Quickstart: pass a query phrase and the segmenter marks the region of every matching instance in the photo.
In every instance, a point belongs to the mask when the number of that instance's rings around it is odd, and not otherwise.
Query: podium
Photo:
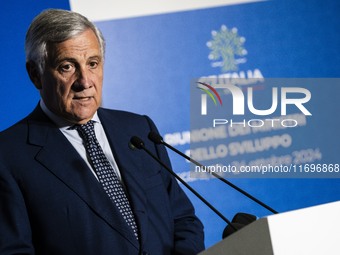
[[[259,219],[202,252],[198,255],[222,255],[226,254],[237,255],[332,255],[340,255],[340,201],[330,203],[278,214]]]

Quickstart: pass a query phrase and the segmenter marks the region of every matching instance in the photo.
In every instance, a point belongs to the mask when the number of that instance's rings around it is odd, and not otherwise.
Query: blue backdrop
[[[122,109],[148,115],[153,118],[164,137],[180,150],[186,151],[190,148],[189,141],[186,136],[190,130],[190,79],[206,76],[240,77],[247,79],[254,76],[268,78],[336,78],[340,75],[339,37],[340,21],[340,2],[336,0],[311,0],[307,1],[277,0],[156,15],[96,22],[107,40],[107,50],[105,71],[103,103],[104,107]],[[32,18],[45,8],[70,8],[68,1],[59,1],[55,4],[48,1],[35,2],[19,0],[2,2],[1,15],[1,69],[3,73],[1,80],[2,97],[0,111],[0,130],[4,129],[29,113],[37,103],[39,95],[25,73],[24,43],[25,32]],[[340,199],[340,182],[339,178],[317,179],[276,179],[232,179],[233,182],[281,212],[328,202]],[[307,140],[315,147],[322,147],[323,156],[331,163],[339,163],[339,133],[336,128],[340,124],[337,117],[339,88],[335,86],[312,94],[311,106],[313,114],[303,136],[290,133],[294,140],[295,146],[302,147]],[[226,216],[230,218],[237,212],[241,211],[251,213],[261,217],[271,213],[216,180],[196,180],[188,177],[189,163],[170,152],[173,168]],[[205,226],[206,234],[206,245],[210,246],[220,240],[225,223],[188,192]],[[221,64],[223,59],[214,59],[212,47],[216,45],[221,50],[226,49],[225,44],[215,44],[219,37],[233,43],[235,65],[228,66]],[[238,41],[230,41],[232,36],[237,37]],[[255,157],[260,158],[263,154],[257,153]]]

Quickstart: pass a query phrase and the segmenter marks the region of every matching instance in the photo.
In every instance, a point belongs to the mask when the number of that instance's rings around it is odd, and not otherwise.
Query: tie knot
[[[82,138],[86,140],[90,140],[94,138],[95,138],[94,126],[94,122],[91,120],[86,123],[87,124],[76,125],[75,128],[79,133]]]

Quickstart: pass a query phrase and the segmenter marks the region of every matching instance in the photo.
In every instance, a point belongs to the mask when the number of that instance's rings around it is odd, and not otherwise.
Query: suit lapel
[[[44,115],[39,121],[32,119],[29,122],[29,135],[28,139],[29,143],[42,147],[35,159],[43,165],[62,182],[69,187],[71,191],[76,193],[80,198],[105,221],[113,228],[119,232],[135,246],[138,247],[138,243],[132,233],[123,220],[120,214],[107,195],[86,164],[66,138],[55,125],[52,124],[39,108],[41,116]]]

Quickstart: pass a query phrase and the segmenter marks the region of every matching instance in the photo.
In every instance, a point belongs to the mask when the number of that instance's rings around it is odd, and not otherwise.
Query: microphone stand
[[[149,150],[145,147],[143,140],[136,136],[133,136],[130,141],[131,145],[138,149],[142,149],[143,150],[150,156],[166,169],[166,170],[178,180],[195,195],[213,211],[223,220],[236,232],[238,228],[233,225],[229,220],[214,207],[205,199],[195,190],[189,185],[180,177],[163,162],[157,157]]]
[[[209,173],[218,179],[226,184],[244,195],[258,204],[270,211],[274,214],[278,214],[278,212],[267,205],[261,201],[245,191],[219,175],[214,172],[210,172],[208,168],[204,167],[208,169],[208,173]],[[148,138],[152,141],[157,144],[162,144],[183,157],[189,161],[195,164],[195,165],[203,168],[204,166],[190,157],[175,148],[169,144],[165,142],[161,136],[155,132],[151,131],[148,136]]]

